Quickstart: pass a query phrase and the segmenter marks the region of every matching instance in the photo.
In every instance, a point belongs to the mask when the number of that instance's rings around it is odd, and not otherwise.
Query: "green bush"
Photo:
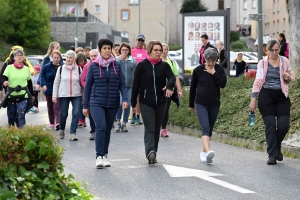
[[[63,150],[58,144],[58,141],[49,129],[39,126],[26,126],[20,130],[13,127],[8,129],[6,128],[0,127],[0,199],[83,199],[93,199],[92,195],[88,193],[85,186],[85,189],[81,188],[79,183],[75,181],[73,175],[65,176],[61,161]]]
[[[244,77],[238,78],[228,78],[227,84],[225,88],[221,90],[221,108],[217,120],[215,124],[214,131],[218,133],[222,133],[230,135],[230,136],[256,140],[260,142],[265,142],[265,127],[258,109],[256,111],[256,121],[253,127],[248,126],[248,116],[252,85],[253,85],[253,79],[249,80]],[[181,100],[181,105],[178,109],[175,104],[171,104],[170,109],[169,123],[176,126],[194,128],[201,130],[201,128],[197,117],[195,113],[190,113],[188,109],[189,91],[184,91],[184,96]],[[299,83],[300,85],[300,79],[298,79],[289,84],[289,93],[292,104],[289,134],[297,133],[300,129],[300,107],[298,106],[299,102],[300,92]]]
[[[168,43],[169,49],[170,51],[174,51],[178,50],[182,48],[180,45],[170,43],[169,45]]]
[[[232,43],[239,40],[239,33],[237,31],[231,30],[230,33],[230,43]]]
[[[230,46],[230,50],[233,51],[246,51],[248,48],[245,42],[240,40],[237,41],[233,42],[232,42]]]

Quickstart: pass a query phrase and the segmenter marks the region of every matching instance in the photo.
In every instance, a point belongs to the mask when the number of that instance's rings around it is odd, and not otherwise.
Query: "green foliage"
[[[26,47],[30,47],[39,48],[49,44],[50,42],[50,19],[51,13],[45,0],[24,0],[20,1],[10,0],[0,0],[0,38],[2,38],[6,41]]]
[[[239,40],[239,33],[237,31],[231,30],[230,33],[230,43],[231,43],[235,42]]]
[[[244,51],[248,50],[248,48],[245,42],[241,40],[237,40],[239,41],[232,42],[230,46],[230,50],[233,51]]]
[[[180,45],[170,43],[169,45],[168,43],[169,49],[170,51],[174,51],[178,50],[182,48]]]
[[[74,181],[74,177],[71,175],[65,177],[61,161],[63,150],[58,144],[58,141],[49,129],[42,127],[26,126],[21,130],[12,127],[8,129],[6,128],[0,127],[0,199],[93,199],[93,196],[89,194],[86,190],[80,187],[80,183]]]
[[[258,109],[256,111],[255,125],[251,127],[248,124],[248,118],[249,106],[251,95],[251,91],[253,83],[253,79],[249,80],[244,77],[238,78],[228,78],[227,84],[225,88],[221,90],[221,108],[217,120],[215,124],[214,131],[218,133],[224,133],[234,137],[256,140],[262,144],[265,140],[265,127]],[[195,113],[190,113],[188,109],[189,101],[188,103],[189,95],[189,91],[184,91],[184,96],[181,100],[181,105],[178,109],[175,104],[170,104],[169,121],[170,124],[179,126],[183,128],[185,127],[201,129],[198,119]],[[298,79],[289,84],[289,94],[292,104],[289,134],[300,132],[300,107],[298,106],[300,101],[300,79]]]
[[[208,10],[208,9],[205,5],[201,0],[183,0],[180,11],[180,14],[190,13],[197,12],[204,12]]]

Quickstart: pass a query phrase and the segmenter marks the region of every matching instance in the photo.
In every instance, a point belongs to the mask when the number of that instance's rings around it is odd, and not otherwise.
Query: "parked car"
[[[44,56],[42,55],[30,55],[26,56],[26,57],[34,68],[34,66],[40,66],[41,68],[43,64]]]

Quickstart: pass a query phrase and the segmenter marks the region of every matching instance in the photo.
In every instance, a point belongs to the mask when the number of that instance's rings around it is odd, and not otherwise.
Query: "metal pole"
[[[76,0],[76,29],[75,44],[75,48],[79,47],[78,46],[78,0]]]
[[[226,28],[225,32],[226,30],[225,39],[225,47],[227,54],[227,58],[230,58],[230,23],[231,25],[230,20],[230,7],[227,7],[226,10]],[[226,75],[229,77],[230,75],[230,59],[227,59],[227,68],[225,70]]]
[[[139,27],[138,34],[142,33],[141,32],[141,0],[139,0],[139,20],[138,29]]]
[[[263,53],[263,29],[262,22],[263,18],[262,13],[262,0],[258,0],[258,7],[257,5],[258,9],[258,58],[259,60],[262,59]]]

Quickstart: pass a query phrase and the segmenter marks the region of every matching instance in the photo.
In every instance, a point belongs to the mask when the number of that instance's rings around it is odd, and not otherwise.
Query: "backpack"
[[[286,42],[286,49],[284,53],[285,57],[289,59],[289,42]]]

